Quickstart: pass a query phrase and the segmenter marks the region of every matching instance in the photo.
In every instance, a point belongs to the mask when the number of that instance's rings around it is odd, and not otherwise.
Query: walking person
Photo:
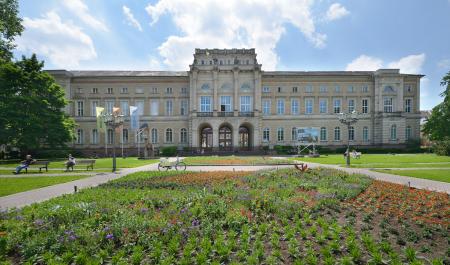
[[[18,166],[17,166],[15,170],[15,171],[12,172],[15,174],[20,174],[20,171],[24,169],[30,167],[28,166],[36,161],[37,160],[32,159],[31,155],[26,155],[26,159],[20,163],[22,164]]]

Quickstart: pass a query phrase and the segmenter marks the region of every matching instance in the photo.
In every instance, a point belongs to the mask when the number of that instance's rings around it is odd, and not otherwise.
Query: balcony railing
[[[221,112],[218,112],[218,116],[221,117],[232,117],[234,116],[234,112],[230,111],[225,111]]]
[[[245,112],[241,111],[239,113],[239,117],[254,117],[254,112],[246,111]]]
[[[213,116],[213,112],[197,112],[197,117],[211,117]]]

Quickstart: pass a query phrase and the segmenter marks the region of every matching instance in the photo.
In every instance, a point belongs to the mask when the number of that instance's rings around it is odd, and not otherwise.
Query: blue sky
[[[93,69],[112,70],[187,70],[195,48],[229,48],[256,47],[259,62],[263,64],[263,70],[374,70],[380,68],[399,68],[404,73],[420,73],[426,75],[422,80],[421,109],[430,109],[443,100],[438,96],[443,90],[439,83],[443,75],[450,71],[450,0],[332,0],[261,0],[257,1],[237,0],[218,1],[196,0],[154,0],[150,1],[98,0],[94,1],[80,0],[24,0],[19,2],[25,30],[17,40],[16,57],[36,53],[45,63],[47,69],[89,70]]]

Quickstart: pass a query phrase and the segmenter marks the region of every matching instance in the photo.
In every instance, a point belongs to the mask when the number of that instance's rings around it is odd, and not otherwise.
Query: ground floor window
[[[93,129],[92,131],[92,135],[91,142],[93,144],[98,144],[98,131],[97,129]]]
[[[411,127],[409,126],[407,126],[405,130],[405,137],[406,141],[410,140],[411,138]]]
[[[167,130],[166,128],[165,142],[168,143],[172,143],[173,138],[171,137],[173,136],[172,133],[172,129],[168,128]]]
[[[188,139],[187,134],[187,130],[186,128],[182,128],[180,131],[180,142],[182,143],[186,143],[188,142],[187,137]]]
[[[122,143],[128,143],[128,137],[129,139],[128,134],[128,129],[123,129],[122,132]]]
[[[334,132],[334,140],[336,141],[340,141],[340,127],[335,127]]]
[[[369,140],[369,132],[368,127],[363,127],[363,140],[364,142],[368,142]]]
[[[212,128],[210,127],[205,127],[201,130],[200,139],[201,148],[206,149],[212,148],[213,134]]]
[[[277,140],[280,141],[284,141],[284,129],[282,128],[278,128],[277,131]]]
[[[355,139],[355,130],[353,126],[351,126],[350,128],[349,126],[348,136],[348,140],[350,141],[354,141]]]
[[[114,142],[114,133],[112,129],[108,129],[107,132],[107,143],[109,144],[113,144]]]
[[[154,145],[155,144],[158,142],[158,132],[156,128],[153,128],[151,131],[151,141]]]
[[[326,141],[327,139],[327,129],[325,127],[321,127],[320,132],[320,141]]]
[[[396,125],[392,125],[390,131],[390,139],[394,141],[395,140],[397,139],[397,130]]]
[[[264,128],[263,133],[263,141],[268,142],[270,139],[270,129],[268,128]]]
[[[76,142],[78,144],[83,144],[84,137],[84,133],[82,129],[78,129],[77,131],[77,135]]]

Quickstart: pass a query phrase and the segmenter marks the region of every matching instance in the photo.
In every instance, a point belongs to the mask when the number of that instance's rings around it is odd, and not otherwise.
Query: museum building
[[[297,145],[297,128],[310,128],[318,129],[317,145],[333,148],[345,146],[348,140],[357,147],[394,147],[405,146],[408,141],[420,139],[420,80],[424,75],[400,73],[398,69],[381,69],[374,71],[262,71],[254,49],[196,49],[193,62],[189,67],[189,71],[82,71],[52,70],[48,71],[64,89],[70,103],[65,111],[76,120],[77,125],[73,147],[101,154],[113,146],[122,147],[128,155],[136,154],[138,147],[148,140],[157,150],[165,146],[176,146],[180,149],[198,152],[212,151],[216,152],[255,151],[276,146]],[[119,107],[126,120],[123,127],[117,134],[111,128],[102,133],[97,127],[95,109],[101,105],[110,114],[114,107]],[[138,108],[140,125],[148,126],[145,134],[130,128],[130,105]],[[338,113],[358,112],[358,122],[349,128],[338,121]]]

